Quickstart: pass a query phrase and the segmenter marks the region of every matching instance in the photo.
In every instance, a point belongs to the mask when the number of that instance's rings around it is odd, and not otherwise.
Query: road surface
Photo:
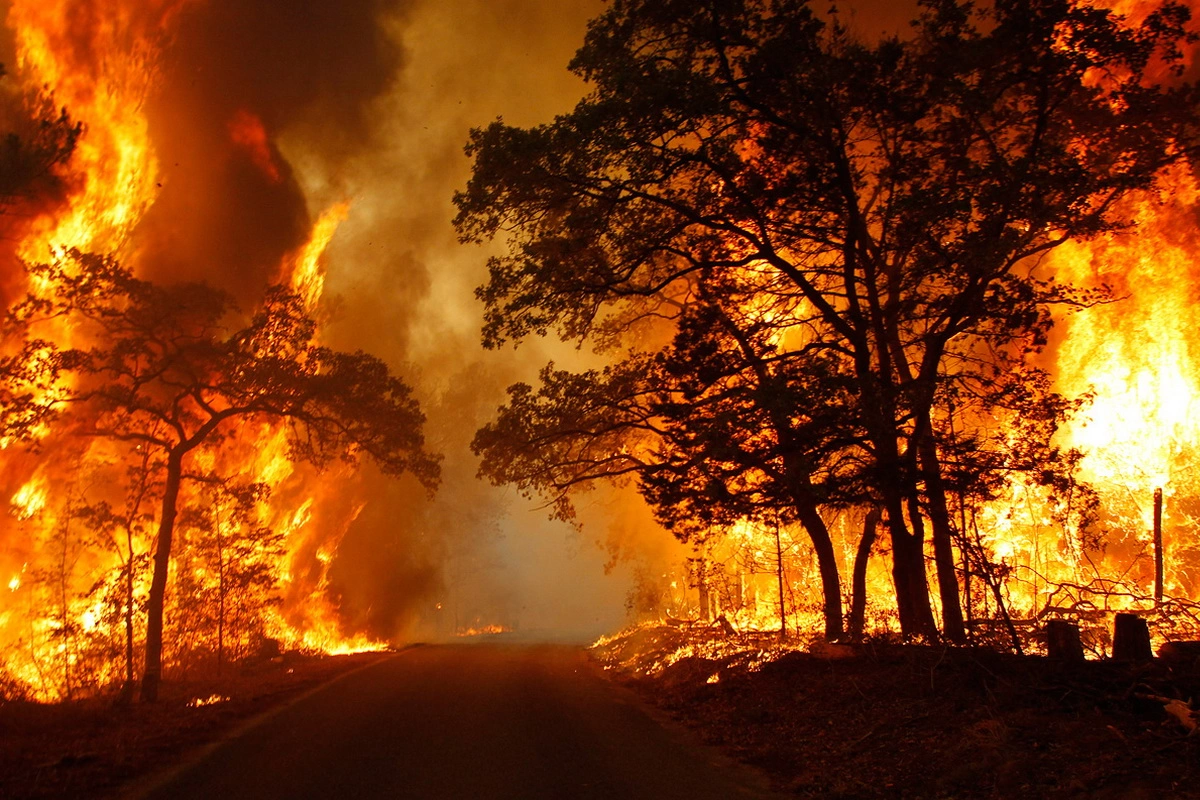
[[[341,678],[267,718],[166,780],[145,796],[158,800],[217,800],[289,798],[521,799],[545,798],[623,800],[685,798],[695,800],[769,797],[760,778],[723,760],[674,727],[657,724],[629,692],[606,681],[580,649],[558,645],[458,644],[418,646]]]

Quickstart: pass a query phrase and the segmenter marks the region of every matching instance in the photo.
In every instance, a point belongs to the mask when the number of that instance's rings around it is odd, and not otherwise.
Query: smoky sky
[[[445,455],[443,487],[432,500],[413,480],[389,481],[368,468],[357,479],[305,469],[277,492],[276,505],[303,502],[314,482],[336,487],[337,498],[314,513],[312,538],[292,572],[319,580],[318,546],[342,538],[328,578],[349,627],[386,637],[401,635],[417,620],[443,629],[448,610],[462,623],[563,624],[570,616],[603,627],[620,621],[625,585],[603,576],[610,554],[658,558],[673,542],[631,493],[598,492],[581,508],[586,534],[549,523],[541,504],[479,480],[468,442],[504,401],[506,385],[533,380],[545,361],[582,357],[552,343],[526,342],[518,352],[484,353],[479,342],[481,311],[471,291],[486,280],[487,250],[460,247],[452,227],[452,196],[468,179],[471,165],[462,151],[470,129],[502,116],[512,125],[533,126],[569,110],[587,88],[565,68],[583,37],[587,20],[604,10],[601,0],[347,0],[203,0],[186,4],[171,29],[146,107],[157,162],[157,198],[132,237],[131,257],[139,276],[164,283],[203,280],[231,293],[249,311],[278,274],[281,258],[307,240],[314,217],[333,202],[350,201],[350,212],[329,249],[322,338],[339,349],[368,351],[384,359],[414,387],[429,417],[426,438]],[[881,0],[839,4],[842,17],[864,37],[903,32],[916,4]],[[79,26],[87,27],[106,12],[104,0],[76,0]],[[76,37],[84,49],[96,32]]]
[[[370,148],[373,128],[367,116],[373,100],[388,90],[404,67],[404,51],[387,29],[402,22],[406,4],[392,0],[354,0],[332,3],[321,0],[220,0],[189,5],[175,24],[175,34],[162,67],[159,89],[147,108],[160,165],[160,194],[137,235],[142,244],[142,273],[157,280],[204,280],[222,285],[244,303],[252,301],[273,277],[281,256],[305,242],[312,214],[287,160],[279,153],[276,142],[280,132],[309,120],[320,120],[307,134],[330,162]],[[261,124],[269,165],[231,134],[231,126],[246,118]]]

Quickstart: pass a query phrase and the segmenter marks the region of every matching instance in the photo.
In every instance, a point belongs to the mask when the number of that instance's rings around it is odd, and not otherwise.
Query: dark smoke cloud
[[[250,303],[275,276],[281,255],[303,243],[308,232],[311,210],[291,168],[275,144],[278,135],[291,126],[306,124],[308,136],[330,162],[369,148],[372,129],[367,116],[372,100],[383,94],[402,71],[403,50],[385,30],[403,16],[404,3],[391,0],[359,0],[331,3],[320,0],[218,0],[190,6],[179,20],[176,37],[162,75],[161,89],[148,108],[161,168],[161,195],[138,231],[142,274],[158,280],[207,280],[231,291],[244,303]],[[260,121],[267,149],[268,167],[230,133],[239,118]]]

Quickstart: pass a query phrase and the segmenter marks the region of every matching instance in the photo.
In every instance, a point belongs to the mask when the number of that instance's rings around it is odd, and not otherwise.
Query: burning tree
[[[49,422],[83,436],[123,442],[149,454],[147,464],[162,480],[148,609],[142,698],[156,700],[162,665],[163,611],[182,486],[205,473],[186,467],[195,452],[215,454],[238,445],[237,430],[264,421],[282,421],[288,428],[291,459],[323,464],[336,457],[353,461],[365,453],[387,474],[413,473],[431,492],[438,481],[438,458],[426,452],[421,430],[424,418],[408,386],[372,355],[334,351],[316,342],[316,327],[302,299],[278,287],[269,291],[263,304],[249,320],[239,315],[227,294],[203,285],[158,286],[136,278],[113,258],[71,251],[55,262],[29,267],[34,292],[10,312],[9,325],[22,336],[16,354],[5,359],[4,436],[36,444]],[[51,325],[89,344],[67,348],[37,334]],[[223,550],[216,556],[223,579],[230,563]]]
[[[709,308],[706,335],[724,352],[741,351],[747,368],[721,380],[772,390],[744,392],[745,413],[711,413],[692,405],[739,453],[708,449],[703,458],[736,465],[756,436],[772,441],[765,459],[786,475],[789,492],[765,495],[787,516],[801,520],[820,552],[822,522],[805,507],[863,502],[883,511],[901,628],[908,635],[936,634],[926,574],[926,544],[931,542],[945,636],[958,641],[965,635],[953,545],[967,534],[953,512],[965,485],[996,487],[1018,471],[1053,487],[1068,485],[1076,457],[1051,442],[1072,405],[1054,393],[1035,358],[1046,343],[1054,304],[1097,301],[1043,273],[1041,257],[1063,244],[1123,228],[1117,201],[1152,186],[1163,169],[1197,152],[1196,89],[1177,80],[1187,9],[1167,2],[1137,25],[1090,4],[1068,0],[1000,0],[982,7],[953,0],[927,0],[910,36],[865,42],[820,17],[806,0],[724,0],[706,5],[618,0],[594,23],[570,67],[593,88],[573,112],[529,130],[496,123],[472,133],[473,179],[458,199],[458,229],[466,242],[508,236],[509,253],[490,260],[491,280],[477,292],[488,308],[483,340],[490,346],[554,330],[566,340],[647,349],[669,364],[681,348],[655,347],[651,320],[683,329],[701,307]],[[539,458],[489,471],[495,478],[558,490],[546,477],[577,453],[547,447]],[[478,442],[483,451],[536,446],[564,417],[530,416],[531,435],[507,445],[492,431]],[[828,403],[813,386],[845,380],[852,400],[842,413],[804,415],[810,400]],[[859,465],[829,492],[798,502],[804,479],[827,472],[830,464]],[[613,455],[633,452],[610,428],[577,431]],[[1021,447],[995,428],[995,419],[1031,420]],[[527,407],[528,387],[516,387],[502,420]],[[815,445],[821,457],[784,470],[787,460]],[[646,484],[651,500],[676,505],[680,499]],[[717,386],[694,359],[698,384]],[[839,630],[827,602],[827,633]],[[672,396],[655,413],[679,410]],[[1166,85],[1150,80],[1151,73],[1173,75]],[[836,570],[821,569],[824,582],[837,581]]]
[[[52,192],[60,181],[53,168],[66,161],[74,150],[83,126],[70,118],[65,109],[55,110],[51,98],[45,96],[29,104],[31,111],[22,110],[16,117],[5,120],[6,130],[0,144],[0,214],[8,213],[13,207]],[[0,64],[0,78],[5,75],[4,67]]]
[[[822,577],[825,634],[834,639],[844,632],[837,555],[819,508],[862,496],[852,485],[861,471],[841,458],[844,444],[862,435],[835,366],[820,358],[779,357],[772,342],[784,313],[767,321],[762,313],[725,312],[713,304],[694,303],[680,316],[678,332],[669,345],[652,356],[633,356],[605,370],[576,374],[547,367],[538,391],[526,385],[513,386],[496,422],[481,429],[472,445],[483,458],[481,470],[497,482],[512,481],[524,490],[551,494],[559,518],[572,518],[571,491],[599,479],[637,478],[658,519],[684,541],[701,542],[713,531],[728,528],[741,520],[800,520],[813,545]]]

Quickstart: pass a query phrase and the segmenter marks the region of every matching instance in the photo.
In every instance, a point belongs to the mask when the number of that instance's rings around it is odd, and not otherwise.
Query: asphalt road
[[[608,800],[685,798],[692,800],[768,797],[761,780],[696,743],[683,730],[656,722],[630,692],[607,682],[579,648],[555,645],[456,644],[419,646],[343,677],[270,716],[171,777],[147,795],[156,800],[266,798],[466,798],[477,799],[594,798]]]

